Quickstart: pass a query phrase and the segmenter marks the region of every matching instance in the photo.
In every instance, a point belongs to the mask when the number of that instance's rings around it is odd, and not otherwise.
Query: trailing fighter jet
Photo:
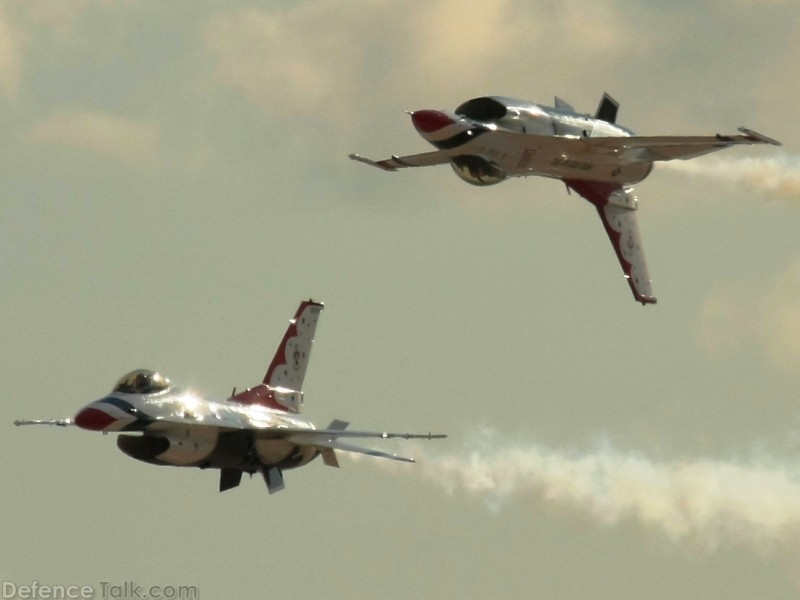
[[[692,158],[738,144],[781,144],[753,130],[739,128],[740,135],[642,137],[616,124],[619,103],[605,93],[594,116],[578,113],[567,103],[556,96],[554,108],[504,97],[479,97],[461,104],[453,113],[429,109],[410,112],[412,123],[421,136],[436,147],[435,151],[375,161],[352,153],[349,158],[389,171],[410,167],[423,167],[449,163],[457,175],[468,183],[479,186],[494,185],[510,177],[538,175],[558,179],[596,207],[636,300],[643,304],[656,303],[639,235],[636,214],[638,200],[631,186],[646,178],[656,161]]]
[[[119,432],[116,445],[127,455],[150,464],[220,469],[219,491],[224,491],[238,486],[244,473],[261,472],[270,494],[284,488],[283,470],[303,466],[320,454],[325,465],[339,467],[336,450],[409,462],[413,459],[345,443],[342,438],[405,438],[437,439],[447,437],[442,434],[419,434],[349,431],[347,422],[334,420],[323,430],[297,415],[303,402],[302,387],[318,320],[323,304],[310,300],[302,302],[290,323],[261,384],[232,395],[222,402],[204,400],[193,393],[173,386],[169,380],[157,372],[139,369],[125,375],[108,395],[83,407],[73,419],[53,420],[17,420],[14,425],[44,424],[62,426],[75,426],[92,431]]]

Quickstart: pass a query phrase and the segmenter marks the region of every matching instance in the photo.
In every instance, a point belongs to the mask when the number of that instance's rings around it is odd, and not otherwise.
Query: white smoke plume
[[[661,163],[667,168],[693,175],[716,179],[733,187],[743,185],[768,197],[778,198],[794,202],[800,202],[800,157],[785,155],[764,158],[708,157],[685,161],[679,160]]]
[[[484,434],[472,448],[459,455],[435,455],[420,445],[413,448],[419,464],[402,466],[390,461],[375,460],[381,468],[433,482],[452,494],[464,492],[483,498],[494,511],[508,501],[521,501],[536,508],[587,519],[600,525],[610,526],[620,523],[635,523],[646,530],[709,553],[722,546],[744,546],[760,554],[800,547],[800,470],[778,465],[764,459],[747,462],[699,459],[668,461],[657,461],[641,455],[620,453],[608,447],[582,454],[552,450],[536,445],[503,446],[493,443],[493,434]]]

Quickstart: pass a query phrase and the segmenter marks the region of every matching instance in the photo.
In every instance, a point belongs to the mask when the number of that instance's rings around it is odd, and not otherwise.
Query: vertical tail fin
[[[610,123],[615,123],[619,106],[619,103],[608,94],[604,92],[595,114],[595,118]]]
[[[231,400],[247,404],[259,404],[272,408],[298,413],[302,402],[302,387],[318,320],[323,304],[312,300],[301,302],[289,325],[263,379],[262,384],[249,389],[232,396]]]
[[[320,312],[324,304],[309,300],[301,303],[294,317],[290,323],[262,382],[273,388],[283,388],[295,391],[301,391]]]

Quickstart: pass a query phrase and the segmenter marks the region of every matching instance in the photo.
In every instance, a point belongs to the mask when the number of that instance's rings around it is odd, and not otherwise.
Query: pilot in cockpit
[[[120,379],[115,386],[113,391],[132,394],[150,394],[163,391],[171,387],[170,381],[161,374],[154,371],[143,369],[138,369],[127,374]]]

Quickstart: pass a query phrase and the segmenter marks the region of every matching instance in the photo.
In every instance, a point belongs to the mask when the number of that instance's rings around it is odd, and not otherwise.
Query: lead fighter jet
[[[434,439],[447,437],[442,434],[419,434],[347,431],[348,422],[333,420],[326,429],[319,430],[310,422],[298,416],[303,400],[302,385],[322,304],[309,299],[301,303],[284,336],[261,384],[232,395],[222,403],[205,400],[192,393],[175,387],[162,374],[142,369],[133,371],[121,378],[109,395],[82,408],[73,419],[53,420],[17,420],[16,425],[41,424],[78,427],[89,430],[106,432],[137,432],[120,434],[117,438],[118,448],[131,457],[151,464],[220,469],[219,491],[224,491],[238,486],[244,473],[261,472],[270,494],[284,488],[283,470],[303,466],[320,454],[325,465],[338,467],[337,450],[409,462],[414,459],[348,444],[342,438],[411,438]]]
[[[556,96],[554,108],[499,96],[475,98],[460,105],[453,113],[429,109],[410,112],[412,123],[421,136],[438,149],[432,152],[390,158],[376,161],[354,154],[349,158],[389,171],[410,167],[422,167],[449,163],[457,175],[468,183],[479,186],[494,185],[510,177],[537,175],[559,179],[596,207],[636,300],[644,304],[656,303],[639,235],[636,213],[638,200],[631,186],[646,178],[656,161],[692,158],[738,144],[781,144],[777,141],[749,129],[739,128],[740,135],[642,137],[616,124],[619,103],[605,93],[594,116],[578,113],[567,103]]]

